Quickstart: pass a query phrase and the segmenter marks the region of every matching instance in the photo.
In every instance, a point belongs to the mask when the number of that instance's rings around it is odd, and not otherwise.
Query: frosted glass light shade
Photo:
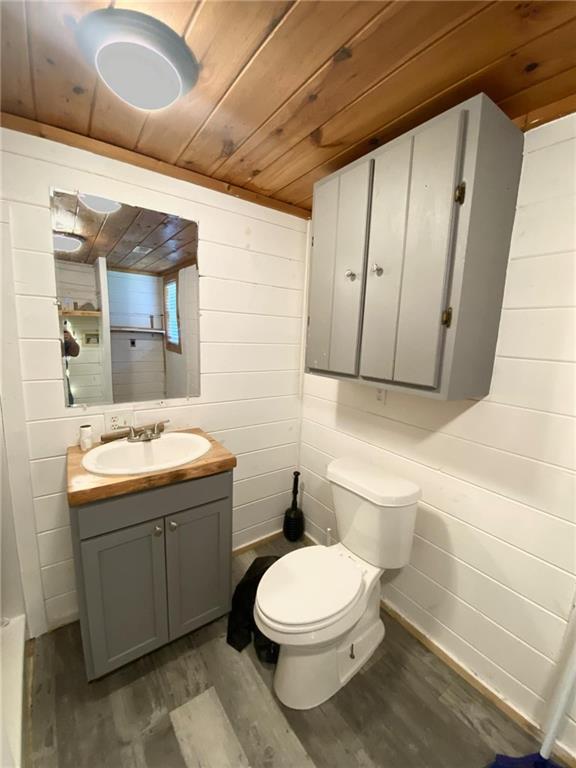
[[[79,198],[83,205],[94,212],[102,214],[110,214],[116,212],[121,208],[121,204],[113,200],[99,196],[87,194],[79,194]]]
[[[127,103],[144,110],[157,110],[170,105],[181,96],[182,82],[176,69],[164,56],[154,49],[137,43],[120,41],[104,45],[98,52],[96,58],[96,67],[100,76],[112,91]]]
[[[94,67],[105,84],[122,100],[137,108],[150,111],[168,107],[191,89],[196,82],[199,68],[195,57],[182,38],[168,26],[148,14],[122,9],[106,8],[91,12],[81,19],[76,29],[76,40],[87,62]]]
[[[83,244],[83,240],[79,237],[63,233],[53,233],[53,242],[54,250],[57,251],[69,253],[73,253],[79,251]]]

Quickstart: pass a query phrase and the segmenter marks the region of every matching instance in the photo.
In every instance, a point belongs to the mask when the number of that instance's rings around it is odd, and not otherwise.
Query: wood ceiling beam
[[[431,3],[422,2],[389,4],[354,35],[339,52],[321,67],[228,158],[223,160],[211,173],[232,183],[253,186],[258,184],[257,176],[298,142],[309,137],[332,116],[419,53],[481,11],[485,6],[476,0],[465,2]]]
[[[236,2],[228,0],[204,0],[186,35],[186,42],[201,64],[198,80],[193,89],[172,105],[170,109],[148,114],[146,122],[135,146],[128,147],[150,156],[175,164],[177,159],[261,47],[263,43],[273,32],[293,4],[293,0],[270,0],[266,2]]]
[[[274,199],[264,195],[185,169],[167,163],[111,144],[37,121],[2,112],[0,116],[0,125],[5,128],[54,141],[148,170],[225,194],[304,219],[310,219],[310,210]]]
[[[531,81],[546,77],[546,70],[551,67],[570,68],[574,49],[573,41],[568,42],[561,29],[576,18],[576,3],[535,2],[525,5],[506,2],[491,5],[390,74],[369,90],[334,114],[316,131],[298,142],[263,169],[247,187],[296,203],[308,196],[311,188],[306,186],[309,177],[315,177],[314,171],[325,166],[331,171],[345,163],[338,164],[338,157],[356,147],[358,157],[377,146],[379,140],[389,141],[389,126],[410,122],[408,115],[423,113],[434,100],[440,100],[436,114],[477,93],[483,91],[497,103],[513,93],[526,88]],[[552,42],[545,60],[531,59],[540,65],[533,69],[516,71],[515,60],[530,46],[540,47],[545,37]],[[400,130],[396,135],[429,118],[424,115]],[[490,67],[498,70],[500,77],[488,78]],[[554,49],[554,38],[561,37]],[[548,100],[557,100],[561,96],[555,95]],[[507,93],[500,93],[505,85]]]
[[[274,192],[265,185],[265,172],[257,177],[259,191],[303,207],[316,181],[352,161],[472,96],[484,91],[513,121],[539,109],[545,110],[538,124],[558,118],[572,111],[566,103],[576,91],[576,51],[572,42],[576,33],[576,16],[571,20],[527,43],[458,82],[453,83],[443,91],[421,101],[411,109],[403,111],[394,119],[377,127],[359,140],[354,137],[342,142],[342,149],[330,151],[321,162],[280,189]],[[293,148],[282,156],[284,167],[292,169],[308,149],[299,155]],[[537,122],[520,121],[524,130],[535,126]],[[256,188],[256,180],[246,183],[247,188]],[[328,151],[331,145],[327,139]]]
[[[524,131],[528,130],[576,112],[576,93],[567,97],[533,110],[524,115],[515,118],[513,122],[517,125]]]
[[[315,72],[334,56],[349,39],[385,6],[383,0],[341,0],[337,2],[309,2],[297,0],[263,44],[214,109],[177,160],[177,164],[212,176],[220,164],[256,130]]]
[[[0,3],[0,9],[2,40],[0,47],[0,68],[2,104],[25,117],[32,119],[36,117],[32,80],[26,18],[26,6],[22,3]]]

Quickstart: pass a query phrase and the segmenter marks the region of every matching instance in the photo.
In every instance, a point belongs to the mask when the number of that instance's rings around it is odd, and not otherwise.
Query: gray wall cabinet
[[[311,372],[444,399],[481,397],[489,393],[522,158],[523,134],[485,95],[479,95],[431,120],[315,184],[314,196],[306,368]]]
[[[83,645],[88,679],[99,677],[226,613],[230,602],[230,567],[232,536],[232,472],[221,474],[71,508],[71,517]]]

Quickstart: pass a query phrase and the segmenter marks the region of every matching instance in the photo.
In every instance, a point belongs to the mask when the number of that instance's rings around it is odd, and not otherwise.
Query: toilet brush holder
[[[301,539],[304,532],[304,518],[302,510],[298,506],[297,499],[298,501],[299,480],[300,472],[295,471],[294,475],[292,493],[292,502],[290,507],[285,511],[283,527],[283,532],[286,539],[291,542],[295,542]]]

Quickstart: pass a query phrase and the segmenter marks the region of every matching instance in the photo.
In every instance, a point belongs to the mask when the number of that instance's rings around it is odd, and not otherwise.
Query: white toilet
[[[413,482],[388,474],[378,465],[347,458],[334,460],[327,468],[327,477],[332,484],[338,532],[342,542],[329,547],[313,546],[295,550],[274,563],[263,576],[258,588],[254,611],[256,624],[266,636],[281,646],[274,682],[275,691],[282,704],[295,709],[310,709],[329,699],[351,678],[370,657],[384,637],[384,626],[380,618],[380,577],[385,569],[401,568],[409,561],[420,489]]]

